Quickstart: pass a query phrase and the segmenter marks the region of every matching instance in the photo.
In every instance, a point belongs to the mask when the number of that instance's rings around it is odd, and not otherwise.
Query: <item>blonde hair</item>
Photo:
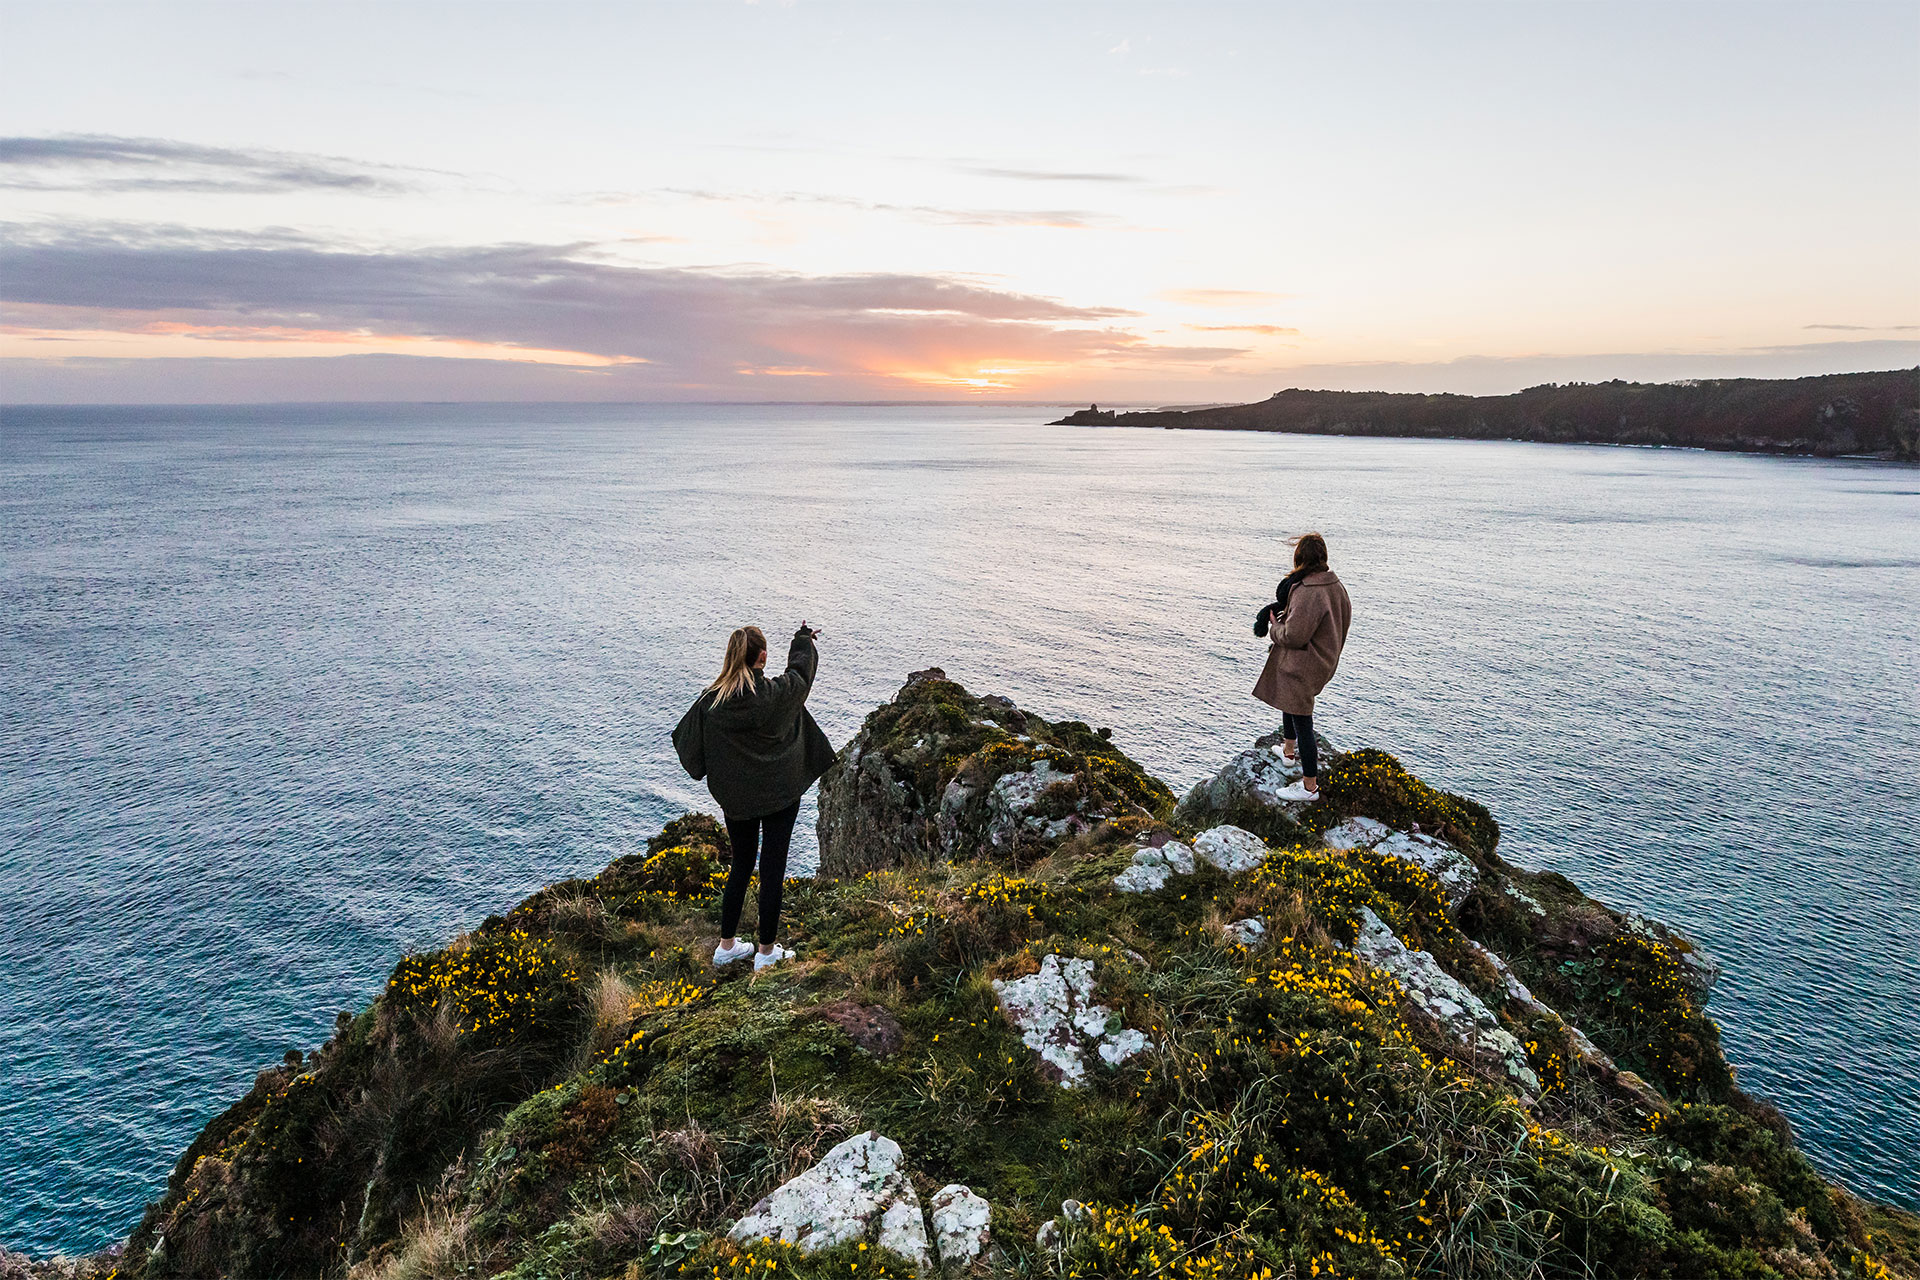
[[[764,633],[756,625],[735,629],[728,638],[721,674],[708,686],[709,691],[717,692],[716,702],[728,700],[751,687],[756,662],[767,650],[767,643]]]

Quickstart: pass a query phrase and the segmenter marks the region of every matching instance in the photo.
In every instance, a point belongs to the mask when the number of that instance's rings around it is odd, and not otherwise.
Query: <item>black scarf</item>
[[[1266,636],[1273,621],[1285,610],[1292,589],[1307,576],[1320,570],[1316,567],[1298,569],[1283,579],[1276,587],[1276,597],[1273,603],[1263,606],[1257,615],[1254,630],[1256,636]]]

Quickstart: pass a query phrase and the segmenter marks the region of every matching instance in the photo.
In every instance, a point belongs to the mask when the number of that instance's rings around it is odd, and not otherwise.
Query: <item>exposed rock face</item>
[[[776,1189],[736,1223],[727,1235],[737,1243],[765,1237],[796,1245],[804,1254],[867,1238],[927,1269],[931,1264],[931,1251],[922,1212],[897,1143],[872,1131],[850,1138],[831,1149],[814,1167]]]
[[[950,1273],[967,1268],[984,1255],[990,1242],[991,1212],[989,1203],[965,1185],[956,1183],[943,1187],[931,1198],[929,1215],[933,1230],[935,1250],[942,1269]]]
[[[1114,886],[1122,892],[1150,892],[1163,888],[1173,875],[1192,875],[1195,865],[1193,848],[1181,842],[1170,840],[1159,846],[1143,846],[1134,853],[1132,864],[1115,877]]]
[[[1179,805],[1175,820],[1193,829],[1228,823],[1253,830],[1276,845],[1293,841],[1303,834],[1295,820],[1306,803],[1282,800],[1280,791],[1301,777],[1302,770],[1297,761],[1286,761],[1280,754],[1281,735],[1277,732],[1259,738],[1253,745],[1239,752],[1216,774],[1195,784]]]
[[[1391,974],[1411,1001],[1442,1025],[1443,1029],[1472,1050],[1476,1057],[1492,1057],[1510,1077],[1537,1092],[1540,1079],[1529,1064],[1526,1049],[1500,1023],[1496,1014],[1467,987],[1444,970],[1429,952],[1408,949],[1382,920],[1368,908],[1360,908],[1360,930],[1353,949],[1362,958]]]
[[[1261,838],[1246,830],[1231,825],[1215,827],[1204,832],[1195,840],[1193,848],[1197,857],[1230,875],[1238,875],[1258,867],[1268,853],[1267,846]]]
[[[1350,818],[1328,830],[1324,836],[1325,844],[1335,848],[1369,847],[1421,867],[1437,879],[1447,895],[1449,906],[1454,912],[1482,877],[1480,871],[1471,858],[1453,846],[1423,834],[1396,831],[1373,819],[1359,816]]]
[[[1298,761],[1287,761],[1281,756],[1277,742],[1263,737],[1258,743],[1238,753],[1214,776],[1195,784],[1182,804],[1192,809],[1226,813],[1245,803],[1274,807],[1285,805],[1279,793],[1302,776],[1302,769]]]
[[[1122,1028],[1114,1011],[1093,1001],[1092,961],[1049,954],[1042,960],[1040,972],[1018,979],[994,981],[993,986],[1005,1016],[1022,1032],[1022,1041],[1039,1055],[1048,1074],[1069,1089],[1087,1082],[1086,1050],[1094,1050],[1104,1062],[1115,1066],[1146,1050],[1147,1041],[1140,1031]]]
[[[1112,745],[1108,737],[1077,721],[1048,722],[1023,711],[1003,697],[975,697],[936,669],[915,673],[890,702],[873,712],[821,782],[819,827],[822,875],[845,878],[878,869],[990,854],[1031,861],[1069,836],[1112,822],[1147,829],[1171,817],[1173,794]]]

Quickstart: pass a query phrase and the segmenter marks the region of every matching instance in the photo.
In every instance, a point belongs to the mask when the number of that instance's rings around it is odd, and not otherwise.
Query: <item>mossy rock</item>
[[[1170,821],[1176,800],[1169,789],[1113,745],[1109,735],[1078,721],[1047,722],[1002,698],[974,696],[941,674],[922,673],[909,680],[892,701],[872,712],[820,783],[820,866],[823,876],[846,877],[895,866],[923,865],[990,852],[1017,863],[1032,862],[1072,835],[1115,821]],[[1014,773],[1034,779],[1021,791],[997,786]]]

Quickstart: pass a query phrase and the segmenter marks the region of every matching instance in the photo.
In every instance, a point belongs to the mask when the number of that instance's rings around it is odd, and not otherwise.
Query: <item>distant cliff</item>
[[[1487,808],[1424,783],[1382,750],[1327,751],[1316,803],[1290,803],[1278,793],[1299,773],[1260,739],[1180,799],[1102,731],[971,693],[936,670],[918,673],[866,722],[821,783],[821,875],[791,881],[781,936],[799,955],[762,975],[709,963],[727,839],[712,818],[687,815],[592,877],[552,885],[438,950],[402,958],[379,996],[312,1053],[290,1052],[197,1136],[127,1242],[93,1259],[33,1262],[0,1251],[0,1280],[318,1277],[344,1280],[923,1277],[1411,1278],[1858,1277],[1919,1274],[1920,1219],[1860,1201],[1815,1173],[1777,1110],[1739,1088],[1705,1007],[1717,968],[1681,936],[1587,897],[1567,878],[1507,864]]]
[[[1120,412],[1084,409],[1053,424],[1256,430],[1307,434],[1521,440],[1539,442],[1677,446],[1719,450],[1827,456],[1864,455],[1920,462],[1920,368],[1784,380],[1724,379],[1657,384],[1624,382],[1547,384],[1506,396],[1286,390],[1258,403],[1180,411]]]

